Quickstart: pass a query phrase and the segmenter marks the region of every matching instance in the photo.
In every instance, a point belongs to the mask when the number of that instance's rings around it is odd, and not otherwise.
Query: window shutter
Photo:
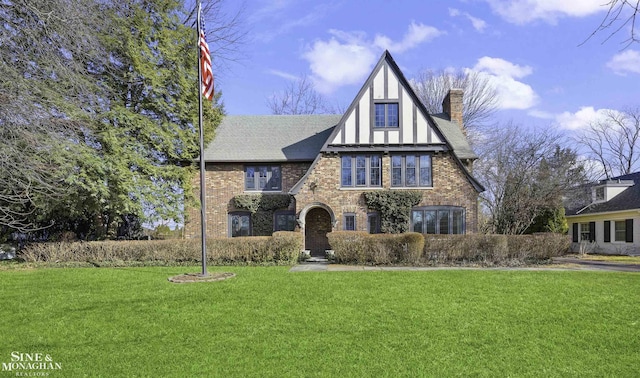
[[[611,242],[611,221],[604,221],[604,242]]]
[[[595,222],[589,222],[589,226],[590,240],[588,241],[592,242],[596,240],[596,231]]]
[[[575,244],[576,243],[579,241],[579,224],[577,223],[573,223],[572,226],[572,240]]]
[[[626,222],[625,227],[625,233],[626,233],[625,237],[625,241],[628,242],[632,243],[633,241],[633,219],[626,219],[625,222]]]

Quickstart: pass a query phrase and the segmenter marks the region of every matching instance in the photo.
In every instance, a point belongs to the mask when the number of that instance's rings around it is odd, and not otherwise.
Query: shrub
[[[390,234],[369,234],[365,232],[341,231],[328,233],[329,243],[335,252],[335,259],[338,263],[361,264],[417,264],[420,260],[424,246],[424,237],[418,233]]]
[[[531,235],[488,235],[480,234],[458,235],[425,235],[424,259],[428,262],[439,264],[472,262],[490,265],[505,265],[522,264],[535,261],[547,260],[553,257],[562,255],[568,251],[570,244],[566,235],[548,233]]]
[[[366,246],[365,239],[369,234],[365,232],[353,231],[335,231],[327,234],[328,240],[331,247],[335,252],[335,259],[337,263],[345,263],[362,264],[366,262],[367,244]]]
[[[52,262],[56,263],[71,262],[87,262],[97,265],[106,265],[110,266],[127,265],[131,263],[142,263],[158,265],[193,264],[201,261],[201,244],[199,239],[185,240],[122,241],[79,242],[67,243],[39,243],[28,245],[21,253],[22,258],[30,262]],[[251,237],[207,239],[207,262],[216,265],[248,264],[291,265],[297,262],[298,255],[302,247],[302,237],[298,232],[279,231],[268,237]]]

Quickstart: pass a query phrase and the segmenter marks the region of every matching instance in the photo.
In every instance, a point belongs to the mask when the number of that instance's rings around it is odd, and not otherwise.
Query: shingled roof
[[[204,157],[206,162],[260,162],[313,161],[319,153],[321,148],[333,129],[340,119],[342,115],[248,115],[236,116],[225,116],[216,130],[214,140],[205,148]]]
[[[567,209],[567,216],[576,215],[581,215],[629,210],[640,209],[640,172],[633,173],[616,177],[606,180],[607,182],[616,181],[625,181],[630,180],[634,182],[634,184],[623,191],[619,194],[608,201],[589,205],[577,211]],[[602,184],[605,182],[600,182],[594,185]]]
[[[216,130],[215,138],[206,148],[204,154],[205,162],[259,162],[314,161],[336,124],[340,121],[341,115],[231,115],[225,117]],[[461,159],[473,159],[477,158],[457,124],[448,120],[447,116],[443,114],[437,114],[432,116],[438,127],[453,148],[455,154]]]
[[[461,159],[477,159],[478,157],[470,146],[467,139],[457,123],[450,121],[448,115],[444,113],[440,113],[438,114],[431,114],[432,118],[442,132],[453,148],[456,155]]]

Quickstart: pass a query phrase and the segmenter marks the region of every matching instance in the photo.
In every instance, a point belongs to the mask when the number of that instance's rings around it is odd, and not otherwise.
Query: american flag
[[[210,54],[208,45],[206,41],[205,33],[204,28],[204,23],[202,23],[200,34],[199,42],[200,54],[200,60],[202,76],[202,93],[205,98],[209,100],[212,100],[214,93],[214,79],[212,71]]]

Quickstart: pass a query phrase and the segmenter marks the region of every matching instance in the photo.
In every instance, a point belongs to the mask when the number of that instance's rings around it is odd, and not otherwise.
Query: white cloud
[[[311,77],[315,84],[318,91],[325,94],[329,94],[340,86],[361,83],[367,76],[383,49],[387,49],[393,53],[403,53],[444,33],[435,28],[419,23],[412,22],[401,41],[395,42],[389,37],[377,34],[373,40],[368,39],[365,32],[347,32],[333,29],[328,32],[333,36],[328,40],[318,40],[311,44],[301,56],[310,63]]]
[[[544,111],[537,109],[532,109],[534,110],[530,110],[527,114],[533,117],[543,119],[555,119],[556,115],[550,112]]]
[[[538,102],[538,97],[532,87],[527,84],[515,79],[521,79],[529,75],[534,71],[530,66],[521,66],[499,58],[485,57],[479,58],[476,65],[469,70],[478,72],[489,80],[490,84],[497,90],[499,98],[499,107],[502,109],[528,109],[534,106]]]
[[[331,93],[335,88],[345,85],[360,83],[362,82],[375,62],[376,57],[371,48],[363,43],[359,43],[346,41],[344,43],[333,37],[328,41],[316,41],[309,51],[305,52],[303,56],[310,63],[310,67],[317,90],[323,93]]]
[[[636,73],[640,74],[640,52],[635,50],[626,50],[622,52],[613,56],[612,58],[606,65],[617,74],[621,75],[625,75],[628,73]]]
[[[463,16],[469,20],[476,31],[482,33],[487,26],[487,23],[483,20],[479,18],[475,17],[470,14],[466,12],[461,12],[460,10],[453,8],[449,8],[449,16],[454,17]]]
[[[515,78],[523,78],[531,74],[534,70],[529,66],[521,66],[510,62],[500,58],[494,58],[486,56],[479,59],[473,70],[478,71],[485,71],[497,76],[505,76]]]
[[[564,112],[555,116],[556,122],[561,127],[570,130],[576,130],[583,129],[589,126],[589,124],[603,120],[606,113],[612,111],[608,109],[596,109],[590,106],[588,107],[581,107],[576,113]]]
[[[401,53],[415,47],[423,42],[427,42],[443,34],[443,32],[434,27],[425,25],[420,23],[411,22],[411,23],[401,42],[393,42],[389,37],[382,35],[376,35],[374,42],[374,45],[380,48],[388,50],[393,53]]]
[[[283,71],[272,69],[271,69],[267,71],[267,73],[289,80],[294,81],[299,79],[299,77],[295,75]]]
[[[551,23],[556,23],[559,18],[568,17],[585,17],[602,11],[606,11],[608,7],[604,6],[606,2],[602,0],[485,0],[490,6],[495,13],[499,15],[507,21],[516,24],[524,24],[539,20]]]

